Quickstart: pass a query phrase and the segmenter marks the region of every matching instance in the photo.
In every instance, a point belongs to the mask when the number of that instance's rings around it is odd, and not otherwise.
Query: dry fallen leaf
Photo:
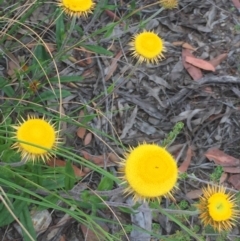
[[[123,55],[122,51],[119,51],[117,55],[113,58],[111,64],[108,68],[105,79],[105,81],[109,80],[114,72],[117,68],[117,63],[122,56]]]
[[[52,52],[56,50],[56,44],[52,43],[48,43],[46,41],[43,45],[45,48],[47,52]],[[39,42],[30,42],[32,43],[28,43],[26,46],[29,48],[33,48],[37,46],[38,44],[39,46]]]
[[[210,63],[215,67],[216,67],[223,61],[227,58],[228,54],[226,53],[222,54],[221,54],[214,58],[210,60],[209,59],[209,63]]]
[[[86,128],[83,127],[79,127],[77,131],[77,136],[82,139],[83,139],[86,133]]]
[[[179,172],[183,173],[186,172],[190,164],[191,160],[193,154],[191,146],[190,145],[187,151],[185,159],[182,163],[179,168],[178,167]]]
[[[86,146],[90,144],[92,140],[92,133],[90,132],[88,133],[87,133],[84,139],[84,143],[83,141],[84,146]]]
[[[185,43],[182,41],[176,41],[171,43],[175,46],[181,46]]]
[[[186,43],[183,43],[182,47],[186,49],[193,50],[191,51],[195,51],[198,50],[189,44],[185,42]]]
[[[66,165],[66,161],[64,161],[59,159],[54,158],[50,159],[50,160],[46,162],[46,164],[52,167],[64,167]],[[82,172],[83,171],[76,166],[72,164],[73,169],[76,176],[78,177],[82,177],[86,175],[86,173]]]
[[[112,162],[112,159],[110,158],[113,158],[112,153],[109,157],[109,154],[96,156],[90,154],[86,151],[82,150],[84,151],[81,151],[82,154],[85,159],[92,162],[97,165],[101,167],[110,166],[116,166],[116,163]]]
[[[93,231],[83,224],[81,224],[81,229],[84,236],[84,241],[99,241],[100,239],[99,240],[99,235],[94,231]],[[100,225],[103,230],[105,230],[106,233],[109,233],[109,229],[107,225],[103,223],[98,223],[98,225]]]
[[[240,1],[238,0],[232,0],[234,6],[239,10],[240,10]]]
[[[202,194],[203,193],[201,189],[197,190],[193,190],[187,193],[186,196],[187,198],[191,199],[195,199],[199,198]]]
[[[19,63],[15,62],[16,61],[9,60],[8,65],[7,73],[11,78],[15,78],[16,76],[15,74],[16,72],[19,68]]]
[[[79,121],[80,123],[85,115],[84,111],[82,109],[79,113],[78,123]]]
[[[223,172],[220,178],[219,183],[220,184],[224,183],[226,180],[228,176],[229,175],[225,172]]]
[[[110,161],[116,163],[117,164],[122,160],[118,157],[120,156],[118,156],[114,153],[112,152],[107,154],[109,155],[107,157]]]
[[[188,49],[184,49],[183,47],[182,52],[182,60],[184,68],[188,71],[189,74],[195,81],[201,79],[203,76],[202,71],[198,68],[186,62],[186,60],[185,60],[187,56],[193,56],[190,50]]]
[[[212,160],[216,163],[215,164],[223,166],[223,167],[228,166],[236,166],[240,165],[240,163],[239,159],[237,159],[231,156],[226,154],[222,151],[216,148],[210,148],[205,154],[205,155],[211,162]]]
[[[240,166],[236,166],[232,167],[223,167],[224,172],[231,173],[240,173]]]
[[[230,179],[229,177],[228,182],[232,184],[236,190],[240,190],[240,174],[231,174]]]
[[[210,63],[209,62],[202,59],[200,59],[190,56],[186,56],[185,61],[190,64],[196,67],[200,68],[204,70],[213,71],[215,71],[215,67]]]
[[[115,13],[107,9],[106,8],[105,12],[109,17],[113,19],[113,21],[119,21],[120,19]]]

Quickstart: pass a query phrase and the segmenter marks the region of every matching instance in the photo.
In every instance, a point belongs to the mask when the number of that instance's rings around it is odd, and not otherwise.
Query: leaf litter
[[[147,28],[155,30],[165,39],[167,50],[164,60],[156,65],[141,65],[136,67],[136,71],[131,72],[135,64],[130,57],[126,46],[132,34],[138,31],[139,19],[132,19],[128,29],[121,25],[117,25],[109,35],[99,39],[93,36],[87,45],[97,42],[103,46],[110,46],[115,58],[111,58],[92,53],[82,48],[76,48],[73,52],[69,52],[70,58],[59,63],[59,70],[61,74],[81,76],[82,80],[71,85],[62,83],[62,88],[71,92],[74,99],[66,99],[67,103],[63,106],[65,115],[70,115],[73,110],[78,109],[81,102],[85,108],[89,102],[88,114],[82,111],[77,120],[92,127],[115,137],[120,136],[122,145],[133,146],[143,141],[154,142],[160,144],[172,129],[176,122],[183,121],[185,126],[172,145],[179,151],[181,144],[189,143],[185,158],[182,154],[179,163],[179,168],[184,172],[194,174],[200,180],[210,181],[209,177],[215,165],[222,165],[227,176],[224,180],[224,185],[240,190],[239,173],[233,173],[239,169],[240,148],[239,101],[240,92],[239,49],[239,33],[235,26],[238,21],[238,10],[229,11],[235,5],[238,9],[237,1],[188,1],[179,1],[179,8],[172,11],[164,11],[149,24]],[[99,134],[100,138],[94,137],[83,126],[71,132],[77,137],[73,140],[67,139],[67,143],[74,147],[77,153],[93,163],[116,174],[119,158],[111,149],[122,157],[124,152],[122,146],[118,145],[103,135]],[[116,12],[106,11],[95,21],[79,20],[78,24],[83,28],[85,35],[89,34],[89,26],[93,31],[108,24],[108,20],[115,21],[123,15],[128,13],[128,5],[124,5],[125,0],[120,2]],[[186,197],[186,201],[199,197],[201,182],[192,181],[179,181],[179,190],[176,191],[175,197],[178,203]],[[76,176],[84,177],[83,183],[93,186],[100,181],[99,175],[88,168],[79,166],[74,163],[73,167]],[[150,231],[152,222],[159,223],[159,221],[150,216],[145,217],[143,212],[139,212],[139,216],[125,215],[121,222],[133,222]],[[160,233],[171,235],[178,229],[164,217],[163,223],[168,224],[167,230],[160,226]],[[50,50],[54,53],[55,47],[50,40],[52,37],[51,28],[46,24],[46,41]],[[141,12],[145,20],[157,10],[153,7]],[[109,119],[97,117],[96,113],[91,109],[97,106]],[[121,204],[125,204],[125,199],[120,194],[116,197]],[[65,160],[58,160],[54,165],[66,166]],[[92,99],[103,94],[103,96],[92,105]],[[133,238],[139,237],[139,233],[130,232]],[[141,7],[144,2],[140,0],[135,7]],[[78,39],[80,34],[74,33],[72,37]],[[21,54],[16,51],[14,55],[15,59]],[[104,218],[104,211],[97,214]],[[29,53],[23,52],[22,54],[29,58]],[[167,208],[168,203],[164,201],[162,205]],[[88,231],[82,227],[86,237]],[[36,43],[29,41],[26,46]],[[114,228],[109,224],[110,233]],[[116,231],[120,231],[120,227],[114,227]],[[140,216],[145,223],[140,223]],[[209,157],[214,163],[207,161]],[[114,1],[108,2],[115,5]],[[91,114],[96,116],[89,118]],[[66,131],[72,130],[67,127]]]

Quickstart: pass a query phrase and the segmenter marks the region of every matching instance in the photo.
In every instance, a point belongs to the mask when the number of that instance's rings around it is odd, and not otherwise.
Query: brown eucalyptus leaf
[[[105,81],[109,80],[117,68],[117,64],[120,59],[121,58],[123,54],[122,51],[119,51],[117,55],[113,58],[110,66],[109,66],[106,74]]]
[[[77,136],[82,139],[83,139],[86,133],[86,128],[83,127],[79,127],[77,131]]]
[[[216,163],[215,164],[223,166],[223,167],[228,166],[236,166],[240,165],[240,163],[239,159],[233,157],[216,148],[210,148],[205,154],[205,155],[211,162],[212,160]]]
[[[189,56],[193,56],[190,50],[188,49],[184,49],[183,47],[182,52],[182,60],[184,68],[188,71],[189,74],[195,81],[201,79],[203,76],[202,71],[198,68],[186,62],[186,57]]]
[[[231,174],[231,175],[228,180],[228,182],[232,184],[236,190],[240,190],[240,174]]]
[[[109,153],[107,157],[110,161],[115,163],[118,164],[121,160],[119,156],[112,152],[110,153]]]
[[[221,54],[214,58],[210,60],[209,59],[209,63],[210,63],[215,67],[216,67],[223,61],[227,58],[228,54],[226,53],[222,54]]]
[[[196,51],[196,48],[195,48],[189,44],[185,42],[182,46],[183,48],[188,49],[194,51]]]
[[[210,63],[209,62],[202,59],[200,59],[190,56],[186,56],[185,61],[190,64],[196,67],[200,68],[204,70],[213,71],[215,71],[215,67]]]
[[[236,166],[232,167],[223,167],[224,172],[231,173],[240,173],[240,166]]]
[[[226,180],[228,176],[229,175],[225,172],[223,172],[220,178],[219,183],[220,184],[224,183]]]
[[[117,166],[116,165],[116,163],[112,162],[112,159],[110,159],[114,157],[110,156],[112,157],[110,158],[108,153],[105,155],[100,155],[98,156],[92,155],[86,151],[82,150],[81,152],[85,159],[92,162],[97,165],[101,167]]]
[[[190,164],[192,157],[193,153],[192,148],[190,145],[187,151],[185,159],[182,163],[179,168],[178,167],[179,172],[183,173],[186,172]]]
[[[88,133],[87,133],[84,139],[84,143],[83,141],[84,146],[86,146],[90,144],[92,140],[92,133],[90,132]]]
[[[239,10],[240,10],[240,1],[238,0],[232,0],[234,6]]]
[[[181,46],[185,43],[182,41],[176,41],[171,43],[175,46]]]
[[[187,198],[192,199],[198,199],[203,193],[204,192],[200,189],[196,190],[193,190],[187,193],[186,196]]]
[[[50,160],[46,162],[46,164],[52,167],[64,167],[66,165],[66,161],[54,158],[50,159]],[[81,169],[76,166],[72,164],[73,169],[76,176],[81,177],[85,176],[86,175]]]

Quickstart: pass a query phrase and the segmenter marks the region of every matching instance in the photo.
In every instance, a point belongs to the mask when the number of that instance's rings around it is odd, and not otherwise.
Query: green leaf
[[[49,202],[53,204],[56,204],[57,205],[58,200],[59,202],[59,198],[56,194],[52,194],[50,195],[45,197],[44,200],[44,201],[40,202],[44,204],[44,203]],[[47,208],[43,205],[41,206],[40,204],[38,207],[39,212],[40,211],[44,210]]]
[[[42,44],[38,44],[40,45],[37,45],[34,51],[35,56],[32,63],[33,67],[34,65],[38,66],[39,64],[40,61],[40,65],[41,64],[46,61],[51,59],[49,54],[46,50],[45,48]]]
[[[164,215],[170,220],[174,222],[176,224],[182,228],[182,230],[186,231],[189,235],[193,237],[198,241],[204,241],[199,235],[195,233],[190,229],[184,225],[183,224],[183,223],[172,215],[170,214],[166,211],[160,206],[159,205],[154,208],[158,209],[158,211]]]
[[[66,35],[65,27],[64,22],[64,14],[61,14],[61,11],[59,7],[58,14],[56,14],[60,17],[57,18],[56,25],[56,38],[57,48],[59,49],[62,45],[64,39]]]
[[[83,80],[84,78],[81,76],[60,76],[60,83],[64,83],[75,82],[79,82]],[[54,78],[50,78],[49,81],[52,83],[57,83],[59,82],[58,77],[52,77]]]
[[[71,190],[73,187],[76,181],[74,170],[70,161],[68,161],[66,162],[65,171],[65,189],[67,190]]]
[[[28,241],[37,240],[36,233],[33,226],[32,220],[30,214],[30,213],[27,206],[23,206],[25,207],[23,208],[21,213],[19,217],[20,221],[22,224],[26,229],[31,236],[32,238],[32,240],[26,232],[22,229],[23,235],[23,237],[24,241]]]
[[[60,175],[61,176],[54,175],[54,180],[53,178],[49,178],[43,179],[42,184],[42,186],[50,191],[50,190],[54,190],[64,188],[65,186],[64,176]]]
[[[54,94],[51,90],[43,92],[37,97],[32,101],[35,103],[37,103],[41,101],[52,100],[56,99],[56,100],[60,98],[60,89],[59,91],[58,89],[53,91],[55,92]],[[70,92],[66,90],[62,89],[61,92],[62,96],[61,97],[63,98],[67,97],[71,95],[71,92]]]
[[[113,180],[108,177],[104,176],[101,180],[97,188],[98,191],[102,191],[111,190],[113,188],[113,184],[114,184]]]
[[[5,86],[2,88],[2,90],[8,97],[14,97],[15,96],[15,92],[11,86],[9,85]]]
[[[0,227],[11,224],[14,220],[14,219],[5,206],[2,211],[1,209],[0,222]],[[9,208],[11,208],[14,214],[18,217],[24,208],[25,207],[27,207],[27,203],[25,201],[19,200],[18,199],[14,201],[13,206],[13,210],[10,206]]]
[[[112,33],[114,29],[114,28],[116,25],[116,23],[111,23],[106,26],[109,27],[104,35],[104,38],[108,38]]]
[[[109,51],[106,49],[100,46],[90,45],[81,44],[81,46],[85,48],[90,51],[100,54],[106,55],[109,56],[113,56],[113,53],[110,51]]]

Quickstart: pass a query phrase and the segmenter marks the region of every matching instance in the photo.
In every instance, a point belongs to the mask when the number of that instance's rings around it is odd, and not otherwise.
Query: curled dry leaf
[[[231,156],[226,154],[222,151],[216,148],[210,148],[205,154],[205,155],[211,162],[212,160],[216,163],[214,164],[220,165],[224,167],[229,166],[236,166],[240,165],[240,163],[239,159],[237,159]]]
[[[92,139],[92,133],[90,132],[88,133],[87,133],[84,139],[84,143],[83,141],[84,146],[89,145],[91,143]]]
[[[185,61],[190,64],[196,67],[209,71],[215,71],[215,67],[209,62],[202,59],[200,59],[190,56],[186,56]]]
[[[46,164],[52,167],[64,167],[66,165],[66,161],[61,160],[59,159],[54,158],[50,159],[50,160],[46,162]],[[82,170],[76,166],[72,164],[73,169],[76,176],[78,177],[82,177],[86,175],[83,171],[82,173]]]
[[[193,56],[190,50],[188,49],[184,49],[183,47],[182,52],[182,59],[184,68],[188,71],[189,74],[195,81],[201,79],[203,76],[202,71],[198,68],[186,62],[186,57],[189,56]]]
[[[230,179],[229,177],[228,182],[232,184],[233,185],[235,189],[240,190],[240,174],[231,174]]]
[[[191,146],[190,145],[187,151],[185,159],[182,163],[179,168],[178,167],[179,172],[183,173],[186,172],[190,164],[192,157],[193,154]]]
[[[223,61],[227,58],[228,54],[226,53],[222,54],[221,54],[214,58],[210,60],[209,59],[209,63],[210,63],[215,67],[216,67]]]

